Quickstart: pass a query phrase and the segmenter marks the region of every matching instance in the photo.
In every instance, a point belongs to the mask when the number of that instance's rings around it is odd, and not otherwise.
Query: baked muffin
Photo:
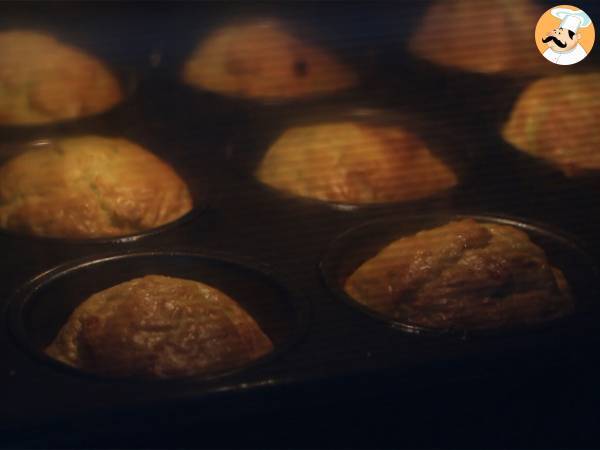
[[[584,171],[600,171],[600,99],[597,95],[600,91],[600,73],[543,78],[532,83],[517,100],[509,119],[502,131],[503,138],[518,149],[537,157],[542,158],[557,166],[568,176],[578,175]]]
[[[127,235],[154,228],[175,220],[192,209],[192,198],[186,185],[171,167],[143,148],[125,139],[94,136],[83,136],[53,140],[39,148],[33,148],[17,156],[0,166],[0,228],[38,236],[72,238],[91,238]]]
[[[44,124],[96,114],[108,110],[122,100],[121,88],[118,81],[102,62],[78,49],[63,43],[48,35],[32,31],[0,31],[0,124],[11,125]]]
[[[255,321],[232,299],[218,290],[199,282],[156,275],[150,275],[116,285],[93,295],[77,307],[45,353],[51,357],[71,366],[99,374],[124,377],[163,378],[198,375],[239,367],[270,352],[273,347],[271,341],[261,330]]]
[[[570,312],[574,306],[565,278],[560,270],[551,266],[543,250],[531,242],[527,234],[513,227],[488,223],[479,223],[471,219],[465,219],[399,239],[385,247],[374,257],[363,263],[345,282],[344,291],[359,303],[385,316],[408,324],[435,329],[489,329],[538,323],[560,317]]]
[[[418,137],[400,128],[389,126],[381,126],[349,121],[295,127],[286,130],[267,152],[256,173],[256,177],[262,182],[277,189],[299,196],[341,203],[367,203],[408,201],[427,197],[455,186],[458,182],[455,173],[441,161],[435,157]]]
[[[259,99],[291,99],[316,96],[350,88],[357,84],[357,77],[350,69],[342,64],[324,50],[302,41],[289,33],[284,23],[274,20],[255,20],[244,24],[223,26],[212,33],[201,42],[184,65],[182,77],[185,83],[197,88],[231,96]]]
[[[415,31],[409,42],[409,50],[416,56],[442,66],[452,67],[467,71],[485,74],[505,73],[510,75],[517,73],[535,73],[548,70],[550,65],[539,55],[534,40],[534,31],[539,18],[544,11],[531,0],[517,0],[508,2],[504,0],[434,0],[428,8],[420,24],[415,27]]]

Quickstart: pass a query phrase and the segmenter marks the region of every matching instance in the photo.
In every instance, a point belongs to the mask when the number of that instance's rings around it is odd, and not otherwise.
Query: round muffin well
[[[0,31],[0,125],[41,125],[94,115],[106,111],[122,101],[124,95],[118,79],[102,62],[81,50],[61,42],[49,35],[39,32],[27,30]]]
[[[456,174],[429,150],[417,136],[402,127],[349,121],[339,121],[288,128],[268,150],[256,172],[257,179],[263,183],[293,195],[338,203],[358,204],[404,202],[426,198],[455,187],[459,183]]]
[[[243,369],[258,362],[276,357],[296,341],[302,335],[306,322],[306,302],[299,303],[270,271],[219,255],[208,255],[180,252],[142,252],[87,258],[62,265],[37,277],[16,293],[9,305],[9,325],[21,346],[41,361],[68,372],[109,378],[158,380],[191,377],[201,380]]]
[[[392,326],[408,332],[439,334],[482,334],[531,329],[586,314],[595,304],[590,283],[595,279],[597,271],[590,258],[571,239],[538,226],[512,219],[482,216],[417,216],[408,218],[393,218],[376,220],[347,231],[332,242],[320,266],[326,284],[336,296],[364,313],[387,322]]]
[[[268,100],[296,99],[321,96],[355,87],[358,83],[357,75],[325,50],[296,37],[284,22],[276,19],[259,19],[227,24],[216,29],[200,42],[185,63],[182,72],[182,78],[185,83],[195,88],[215,92],[224,95],[249,99]]]
[[[0,168],[0,227],[9,231],[35,236],[74,239],[83,239],[126,236],[155,228],[174,221],[191,211],[193,200],[188,187],[169,165],[138,145],[125,139],[94,136],[79,136],[40,142],[5,162]]]
[[[45,351],[49,356],[69,365],[97,373],[118,376],[134,376],[156,378],[197,375],[212,371],[224,370],[243,365],[267,354],[272,350],[272,343],[256,323],[239,304],[222,292],[205,284],[195,281],[158,275],[147,275],[117,285],[94,294],[77,307],[52,343]]]

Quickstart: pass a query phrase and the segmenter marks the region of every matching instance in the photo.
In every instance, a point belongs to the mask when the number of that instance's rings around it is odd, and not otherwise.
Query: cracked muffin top
[[[290,33],[283,22],[272,19],[261,19],[235,25],[227,25],[217,29],[201,42],[184,65],[182,76],[184,82],[194,87],[227,95],[248,98],[271,99],[291,99],[315,96],[351,88],[359,83],[356,74],[323,49],[303,41]]]
[[[0,31],[0,124],[11,125],[29,125],[51,123],[95,114],[108,110],[122,100],[121,86],[115,77],[102,62],[78,49],[60,42],[51,36],[33,31]]]
[[[187,186],[171,167],[154,155],[138,145],[125,139],[94,136],[83,136],[53,140],[47,145],[29,150],[13,158],[0,166],[0,228],[36,236],[70,238],[89,238],[123,236],[154,228],[175,220],[190,211],[192,207],[192,198]]]
[[[572,311],[574,305],[564,274],[549,263],[543,250],[532,242],[526,233],[513,227],[491,223],[479,223],[472,219],[465,219],[399,239],[382,249],[377,255],[363,263],[345,282],[345,292],[361,304],[383,315],[409,324],[437,329],[488,329],[542,322],[560,317]]]
[[[46,352],[51,357],[69,365],[100,374],[119,376],[151,378],[163,378],[198,375],[238,367],[269,353],[274,346],[252,317],[236,302],[221,291],[196,281],[156,275],[149,275],[122,283],[92,295],[76,308]]]

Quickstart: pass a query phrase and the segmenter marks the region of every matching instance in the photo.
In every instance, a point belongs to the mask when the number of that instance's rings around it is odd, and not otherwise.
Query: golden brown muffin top
[[[385,247],[374,257],[363,263],[345,282],[345,291],[358,302],[384,315],[410,324],[432,328],[482,329],[534,323],[557,318],[573,310],[573,301],[568,292],[568,285],[562,273],[550,265],[543,250],[531,242],[527,234],[513,227],[488,223],[479,223],[471,219],[465,219],[399,239]]]
[[[600,73],[585,74],[543,78],[534,82],[526,88],[517,101],[507,122],[502,131],[503,138],[517,148],[530,154],[547,160],[557,166],[568,176],[577,175],[583,172],[600,170],[600,133],[597,129],[600,125]]]
[[[439,65],[457,68],[467,71],[486,74],[502,73],[511,75],[527,73],[544,73],[554,69],[538,52],[534,40],[534,33],[538,20],[544,11],[531,0],[447,0],[434,0],[427,9],[421,22],[417,24],[409,43],[409,49],[415,55]]]
[[[89,238],[127,235],[157,227],[177,219],[192,209],[192,197],[186,185],[173,169],[154,155],[136,144],[125,139],[94,136],[82,136],[55,140],[46,145],[26,151],[0,166],[0,227],[10,230],[38,236],[73,238]]]
[[[324,50],[304,42],[290,34],[284,23],[274,20],[256,20],[247,23],[223,26],[212,33],[201,42],[189,58],[184,67],[182,76],[186,83],[198,88],[233,96],[268,99],[286,99],[308,97],[346,89],[357,85],[357,76]]]
[[[196,281],[156,275],[149,275],[122,283],[93,295],[77,307],[45,353],[66,364],[96,373],[113,376],[159,378],[199,375],[239,367],[272,351],[272,343],[255,322],[236,302],[219,290]]]
[[[347,203],[368,203],[406,201],[423,198],[448,189],[456,185],[458,181],[453,171],[431,153],[422,141],[412,133],[397,127],[373,125],[356,122],[334,122],[322,124],[294,127],[285,131],[269,149],[256,173],[258,179],[268,185],[295,195],[329,201]]]
[[[48,35],[32,31],[0,31],[0,124],[15,125],[48,123],[95,114],[107,110],[119,102],[122,98],[121,88],[118,81],[102,62],[78,49],[63,43]]]

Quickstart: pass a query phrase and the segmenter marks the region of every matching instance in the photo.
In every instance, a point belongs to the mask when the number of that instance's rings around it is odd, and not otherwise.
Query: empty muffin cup
[[[590,311],[600,309],[595,297],[597,270],[592,259],[570,238],[541,226],[514,219],[489,216],[425,216],[419,217],[379,219],[346,231],[332,242],[320,264],[321,274],[326,285],[335,296],[363,312],[405,332],[436,334],[481,335],[551,326],[561,328],[560,321],[586,320]]]
[[[306,322],[306,304],[298,301],[268,271],[218,256],[172,252],[143,252],[84,259],[60,266],[35,278],[15,295],[9,307],[10,327],[19,344],[40,361],[70,372],[112,378],[139,379],[161,379],[178,378],[205,379],[237,371],[269,360],[281,354],[301,336]],[[85,303],[95,312],[78,316],[82,303],[100,291],[103,305]],[[65,340],[65,333],[79,332],[77,343]],[[77,346],[78,364],[69,360],[68,353],[73,351]],[[137,297],[135,282],[147,284]],[[121,313],[113,314],[107,308],[108,304],[122,309]],[[203,302],[205,313],[198,315],[195,307]],[[154,306],[143,305],[150,299]],[[121,363],[128,367],[108,366]],[[72,321],[62,330],[72,316]]]

